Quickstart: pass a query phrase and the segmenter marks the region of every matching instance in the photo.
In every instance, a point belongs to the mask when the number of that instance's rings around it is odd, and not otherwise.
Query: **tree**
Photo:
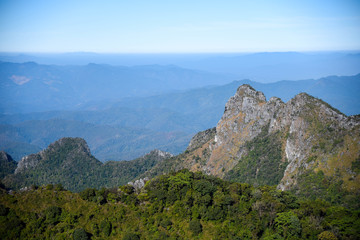
[[[318,239],[321,240],[336,240],[338,239],[335,234],[329,231],[324,231],[318,235]]]
[[[300,222],[296,214],[291,211],[288,212],[278,213],[276,218],[275,221],[275,226],[278,233],[285,238],[296,237],[301,233],[301,227]]]
[[[202,226],[200,222],[200,220],[196,219],[194,219],[190,221],[189,225],[189,229],[192,233],[193,232],[194,235],[197,235],[202,232]]]
[[[88,234],[87,233],[84,229],[80,228],[81,229],[75,229],[75,231],[73,233],[73,239],[76,240],[88,240],[89,238]]]

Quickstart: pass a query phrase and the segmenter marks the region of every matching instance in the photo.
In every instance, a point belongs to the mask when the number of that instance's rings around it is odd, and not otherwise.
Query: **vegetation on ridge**
[[[214,177],[205,175],[199,172],[194,173],[187,170],[182,170],[178,172],[159,176],[145,183],[145,187],[138,191],[129,185],[122,186],[112,189],[87,189],[78,194],[63,190],[58,185],[56,189],[51,185],[26,191],[9,194],[4,190],[0,190],[0,235],[2,239],[12,239],[16,238],[27,239],[177,239],[358,239],[360,235],[360,228],[359,211],[350,211],[344,207],[334,206],[321,200],[299,200],[289,192],[276,190],[275,187],[264,186],[255,188],[247,184],[233,183]]]

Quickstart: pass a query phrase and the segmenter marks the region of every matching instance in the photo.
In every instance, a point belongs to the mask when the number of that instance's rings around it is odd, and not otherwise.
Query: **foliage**
[[[73,239],[76,240],[87,240],[89,239],[88,235],[84,229],[80,228],[81,229],[75,229],[74,233],[73,234]]]
[[[296,214],[295,214],[291,211],[288,212],[278,213],[276,218],[275,221],[275,227],[278,233],[286,239],[291,238],[297,237],[300,235],[301,231],[301,227],[300,222]]]
[[[318,239],[321,240],[336,240],[338,239],[335,234],[329,231],[326,231],[322,232],[322,233],[318,235]]]
[[[92,156],[88,151],[85,141],[79,138],[63,138],[51,145],[41,154],[30,155],[29,158],[35,159],[38,163],[35,168],[29,168],[16,174],[8,175],[4,180],[5,185],[12,189],[19,189],[26,186],[47,184],[49,188],[53,187],[58,191],[62,191],[64,188],[69,190],[78,192],[88,188],[114,187],[125,184],[144,173],[161,161],[170,156],[163,156],[154,151],[142,157],[129,161],[110,161],[103,164]]]
[[[252,140],[247,142],[245,145],[248,153],[239,160],[235,167],[226,174],[225,179],[240,182],[246,182],[251,184],[266,185],[277,185],[283,176],[287,163],[282,161],[282,154],[280,137],[281,137],[279,132],[268,134],[269,124],[262,128],[261,133]]]
[[[200,222],[200,220],[196,219],[194,219],[190,221],[189,225],[189,229],[192,233],[193,232],[194,235],[197,235],[202,232],[202,226]]]
[[[10,194],[0,188],[0,239],[7,239],[151,239],[327,239],[324,237],[334,236],[339,239],[358,239],[360,235],[360,230],[359,210],[349,210],[345,207],[337,206],[323,200],[300,200],[290,192],[282,192],[271,186],[254,187],[245,183],[228,182],[199,172],[194,173],[187,170],[183,170],[157,177],[147,182],[139,192],[127,185],[114,189],[86,189],[79,193],[73,193],[69,191],[58,191],[44,187]]]
[[[321,170],[316,173],[316,172],[309,170],[303,173],[298,177],[298,181],[296,186],[292,190],[292,192],[296,192],[298,196],[314,200],[317,198],[321,198],[331,203],[336,204],[340,204],[353,209],[360,209],[359,194],[357,191],[351,192],[346,191],[342,186],[343,182],[335,176],[326,176]]]

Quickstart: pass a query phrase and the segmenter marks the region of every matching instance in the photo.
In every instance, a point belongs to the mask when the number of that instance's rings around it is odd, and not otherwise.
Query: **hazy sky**
[[[259,1],[255,0],[221,0],[215,1],[203,0],[119,0],[115,1],[67,0],[0,0],[0,51],[7,52],[70,52],[79,51],[102,52],[234,52],[281,51],[350,50],[360,50],[360,0],[286,0],[282,1],[278,0]]]

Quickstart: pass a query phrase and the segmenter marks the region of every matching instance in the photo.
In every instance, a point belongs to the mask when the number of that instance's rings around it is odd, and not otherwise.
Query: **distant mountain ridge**
[[[240,86],[233,97],[228,100],[222,117],[216,127],[196,134],[190,142],[185,152],[176,156],[159,151],[154,151],[143,157],[131,161],[119,162],[110,161],[103,164],[92,156],[84,140],[76,138],[64,138],[52,144],[44,151],[24,157],[13,174],[6,176],[4,182],[7,187],[18,188],[32,184],[60,183],[72,190],[78,191],[87,187],[114,186],[125,183],[136,178],[153,177],[186,168],[194,172],[200,171],[233,181],[258,185],[276,185],[279,189],[292,191],[299,195],[313,198],[320,197],[332,203],[358,207],[358,199],[360,195],[360,119],[359,115],[348,117],[327,103],[302,92],[284,104],[280,98],[271,97],[268,101],[263,93],[246,84]]]
[[[24,114],[0,115],[0,135],[2,139],[0,143],[0,149],[9,152],[17,160],[26,155],[37,152],[52,142],[62,137],[73,136],[81,136],[88,142],[96,157],[102,160],[129,160],[141,156],[155,148],[178,154],[185,150],[188,142],[195,133],[215,126],[223,114],[224,106],[240,84],[249,84],[269,97],[277,96],[286,102],[301,92],[306,92],[327,102],[347,115],[360,114],[360,74],[353,76],[346,76],[340,77],[332,76],[315,80],[289,81],[283,81],[267,84],[259,83],[248,80],[237,81],[221,86],[215,86],[195,89],[174,93],[141,98],[129,98],[121,101],[87,104],[83,109],[76,111],[61,111],[43,112]],[[132,140],[123,142],[125,138]],[[153,140],[151,136],[155,136]]]
[[[172,65],[163,66],[157,65],[128,67],[124,66],[114,66],[101,64],[89,64],[81,66],[68,66],[46,65],[38,64],[34,62],[18,63],[0,62],[0,112],[5,113],[16,113],[33,112],[55,110],[68,110],[73,109],[82,104],[93,101],[98,101],[116,99],[120,99],[125,97],[146,96],[167,92],[199,87],[206,85],[227,83],[233,78],[225,74],[208,73],[203,71],[187,69],[182,68]]]
[[[46,149],[35,154],[32,154],[22,158],[13,172],[7,172],[6,177],[2,180],[6,186],[15,189],[19,189],[23,187],[29,187],[32,185],[57,184],[61,184],[67,189],[74,191],[80,191],[89,188],[114,187],[123,185],[132,180],[152,167],[163,160],[172,156],[171,154],[158,150],[154,150],[140,158],[129,161],[124,161],[118,162],[110,161],[104,164],[92,156],[89,148],[86,142],[80,138],[63,138],[51,144]]]
[[[41,64],[70,65],[85,65],[90,63],[129,66],[158,64],[163,65],[176,65],[180,67],[199,70],[216,73],[229,74],[234,76],[233,80],[246,78],[265,83],[283,80],[315,79],[331,75],[353,75],[359,73],[360,61],[360,56],[359,51],[337,51],[333,52],[269,52],[247,53],[233,53],[177,54],[102,54],[83,52],[52,54],[22,54],[16,53],[12,54],[0,53],[0,60],[3,61],[20,63],[33,61]]]

